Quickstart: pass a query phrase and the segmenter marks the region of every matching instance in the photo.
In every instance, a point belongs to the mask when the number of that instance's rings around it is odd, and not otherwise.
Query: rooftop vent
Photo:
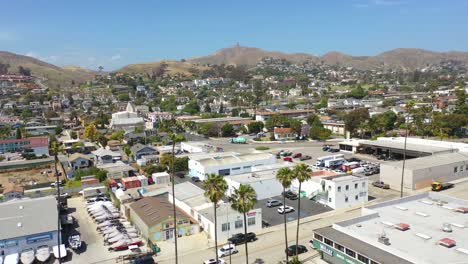
[[[431,236],[423,234],[424,233],[416,233],[415,235],[424,239],[427,240],[431,239]]]
[[[390,243],[389,239],[386,235],[385,233],[381,233],[383,234],[379,234],[378,238],[378,242],[383,244],[386,245],[390,245]]]
[[[425,213],[421,212],[417,212],[414,214],[424,217],[428,217],[429,215]]]
[[[423,200],[420,202],[428,205],[432,205],[433,203],[433,202],[425,200]]]
[[[17,225],[18,228],[22,227],[22,223],[20,222],[18,222]]]
[[[395,206],[395,208],[403,211],[407,211],[409,209],[401,206]]]
[[[463,213],[465,213],[463,214],[468,213],[468,207],[458,207],[456,210],[458,212]]]
[[[465,225],[460,224],[456,223],[451,223],[451,225],[459,228],[465,228]]]
[[[446,247],[449,248],[456,246],[456,241],[453,240],[448,238],[444,238],[440,240],[439,239],[438,244]]]
[[[452,228],[450,223],[444,223],[442,227],[442,231],[447,232],[452,232]]]
[[[19,208],[21,210],[25,207],[22,205],[20,205]]]
[[[402,231],[405,231],[409,229],[410,227],[410,225],[405,223],[400,223],[395,225],[394,224],[395,229]]]

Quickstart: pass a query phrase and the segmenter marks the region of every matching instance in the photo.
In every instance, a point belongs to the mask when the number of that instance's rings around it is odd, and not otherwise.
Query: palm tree
[[[212,203],[213,201],[215,227],[217,226],[217,206],[218,202],[222,199],[225,193],[228,188],[228,186],[223,176],[215,174],[209,174],[202,184],[202,187],[205,191],[204,196],[209,198]],[[218,252],[217,235],[217,228],[215,228],[215,246],[216,263],[218,263],[218,257],[217,250]]]
[[[246,185],[240,184],[239,188],[234,190],[233,194],[228,198],[231,203],[231,207],[238,212],[243,214],[244,222],[244,238],[248,237],[247,236],[247,225],[246,216],[249,211],[253,209],[255,204],[257,201],[257,195],[254,189],[250,185]],[[246,264],[249,264],[248,257],[248,242],[246,239],[245,243],[246,259]]]
[[[284,167],[279,169],[276,175],[276,179],[278,180],[283,187],[283,206],[287,205],[286,204],[286,199],[285,194],[286,190],[291,184],[293,177],[293,173],[288,167]],[[287,231],[287,222],[286,213],[283,213],[284,221],[285,244],[286,249],[288,248]],[[286,263],[288,263],[288,255],[286,252]]]
[[[301,199],[301,189],[302,183],[311,179],[311,173],[312,171],[309,166],[304,163],[300,163],[295,166],[293,170],[294,178],[299,182],[298,199],[298,212],[297,220],[296,241],[296,255],[298,255],[298,247],[299,231],[300,219]]]
[[[173,208],[174,230],[175,252],[175,263],[178,264],[178,255],[177,236],[178,238],[177,225],[176,209],[175,198],[175,167],[174,169],[175,161],[175,147],[176,143],[181,142],[185,140],[185,137],[182,135],[173,133],[169,136],[172,142],[172,151],[171,172],[171,177],[172,193],[173,203],[172,201]]]
[[[61,239],[60,222],[61,224],[60,213],[60,192],[59,175],[57,165],[59,161],[58,156],[59,153],[63,152],[63,146],[60,145],[57,141],[53,141],[51,144],[50,149],[50,153],[54,156],[55,172],[56,177],[57,197],[57,209],[58,213],[57,226],[57,243],[59,248],[58,253],[58,258],[60,264],[61,262],[61,250],[60,252]]]

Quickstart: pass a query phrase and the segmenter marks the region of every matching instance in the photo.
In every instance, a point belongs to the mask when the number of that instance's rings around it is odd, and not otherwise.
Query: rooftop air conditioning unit
[[[451,231],[452,233],[452,229],[451,224],[447,223],[443,223],[442,231],[450,233]]]
[[[383,234],[379,234],[378,241],[378,242],[383,244],[386,245],[390,245],[390,243],[389,239],[384,232]]]

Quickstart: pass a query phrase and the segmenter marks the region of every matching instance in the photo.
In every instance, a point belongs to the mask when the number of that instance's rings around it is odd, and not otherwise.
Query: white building
[[[249,185],[254,188],[257,194],[257,200],[267,199],[272,197],[281,195],[283,188],[281,184],[276,179],[276,175],[279,168],[284,167],[291,167],[295,164],[286,162],[279,164],[275,168],[253,172],[229,176],[226,176],[225,179],[228,185],[227,195],[231,195],[235,189],[239,188],[240,184]]]
[[[129,102],[126,108],[126,111],[123,111],[112,114],[112,119],[110,123],[110,128],[114,129],[131,130],[135,129],[137,127],[142,127],[144,126],[144,122],[143,118],[139,117],[137,113],[136,108],[133,104]]]
[[[208,152],[212,149],[215,148],[211,145],[203,142],[194,141],[190,141],[192,142],[181,142],[181,146],[180,147],[181,151],[189,153],[197,153]]]
[[[213,240],[215,227],[213,203],[204,197],[204,190],[189,182],[185,182],[175,186],[176,199],[175,200],[176,206],[197,221],[202,228],[208,234],[210,239]],[[230,204],[221,202],[217,208],[217,229],[218,243],[224,243],[230,237],[235,234],[244,232],[244,226],[243,215],[232,209]],[[257,209],[254,209],[247,213],[247,232],[259,232],[262,228],[262,214],[261,207]],[[172,193],[169,191],[169,201],[172,202]]]
[[[58,216],[57,209],[57,203],[54,195],[45,197],[32,199],[17,199],[6,202],[0,203],[0,210],[1,214],[0,221],[0,256],[17,253],[21,253],[22,250],[31,248],[35,249],[40,246],[46,245],[50,247],[57,245],[57,220]]]
[[[431,186],[432,181],[447,182],[463,178],[468,177],[468,157],[466,154],[455,152],[456,153],[438,154],[425,157],[410,159],[406,160],[404,175],[404,190],[409,191],[429,187]],[[391,189],[400,190],[401,186],[402,161],[395,161],[393,162],[385,162],[381,164],[380,171],[380,179],[386,183],[389,184]]]
[[[345,175],[321,176],[314,176],[311,180],[302,183],[301,192],[305,192],[306,196],[313,199],[334,209],[350,207],[367,202],[368,200],[368,177],[360,177],[343,174]],[[299,184],[295,179],[292,184],[292,190],[297,192]],[[329,172],[324,172],[325,175]],[[318,174],[319,172],[313,173]]]
[[[253,167],[265,165],[276,164],[276,157],[269,153],[245,153],[241,154],[233,153],[225,153],[211,157],[190,157],[189,164],[189,177],[198,177],[202,180],[204,180],[206,175],[213,173],[226,176],[252,172]]]

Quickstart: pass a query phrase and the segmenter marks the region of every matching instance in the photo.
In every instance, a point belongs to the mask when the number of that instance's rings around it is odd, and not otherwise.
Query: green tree
[[[312,171],[309,166],[303,163],[301,163],[294,166],[293,170],[293,174],[295,179],[299,182],[298,199],[298,211],[296,237],[296,255],[298,255],[299,229],[300,222],[301,202],[301,191],[302,183],[305,182],[309,181],[311,179],[312,175],[311,176]]]
[[[246,216],[249,211],[253,209],[257,201],[257,195],[255,191],[252,186],[248,185],[240,184],[239,188],[235,189],[231,196],[229,198],[230,203],[232,208],[243,215],[244,225],[244,234],[247,238],[247,221]],[[248,257],[248,241],[245,241],[246,264],[249,264]]]
[[[256,122],[253,122],[248,124],[248,129],[249,133],[258,133],[262,131],[264,126],[264,123],[260,121]]]
[[[21,129],[19,128],[17,128],[16,131],[16,139],[21,139],[22,137]]]
[[[221,130],[222,132],[222,136],[225,137],[229,137],[233,135],[234,133],[234,128],[231,124],[227,123],[223,125]]]
[[[111,140],[115,140],[122,141],[124,138],[124,131],[116,131],[112,133],[109,138]]]
[[[231,115],[232,117],[236,117],[239,116],[240,111],[239,108],[233,108],[231,111]]]
[[[216,210],[218,202],[224,197],[224,195],[228,188],[228,186],[223,176],[215,174],[209,174],[202,184],[202,188],[205,190],[204,195],[206,197],[213,203],[214,215],[215,226],[217,226],[217,210]],[[217,232],[217,228],[215,228],[215,253],[217,264],[218,262],[218,249]]]
[[[456,104],[456,108],[454,112],[454,113],[468,115],[468,104],[466,100],[466,94],[465,90],[461,89],[457,90],[456,93],[457,99]]]
[[[358,85],[358,86],[350,91],[347,95],[347,97],[350,97],[360,99],[368,95],[367,91],[362,88],[361,85]]]
[[[84,137],[94,141],[96,139],[97,133],[97,129],[94,123],[92,123],[85,127],[84,132]]]
[[[218,134],[219,130],[217,125],[213,122],[209,122],[199,125],[198,132],[198,133],[207,136],[218,136]]]
[[[210,103],[209,101],[206,101],[204,107],[204,112],[209,113],[211,112],[211,108]]]
[[[196,114],[200,112],[200,108],[196,100],[193,100],[186,104],[183,110],[183,111],[188,113],[192,115]]]
[[[347,114],[344,119],[345,125],[345,129],[351,133],[355,133],[359,126],[367,120],[369,119],[369,113],[367,109],[365,108],[360,108],[352,111]]]
[[[276,179],[279,181],[283,188],[283,206],[287,205],[286,204],[286,198],[284,194],[285,193],[287,188],[289,188],[291,184],[294,177],[293,171],[291,171],[291,169],[287,167],[284,167],[279,169],[276,175]],[[284,221],[284,225],[285,243],[285,248],[288,248],[287,227],[287,222],[286,213],[283,214]],[[288,255],[286,252],[286,262],[288,262]]]
[[[307,124],[308,124],[312,127],[317,126],[322,126],[322,122],[320,120],[319,116],[316,114],[312,113],[312,114],[308,116],[306,120]]]
[[[117,98],[119,101],[124,102],[130,101],[130,97],[128,93],[122,93],[118,95]]]
[[[328,139],[331,135],[332,134],[331,130],[325,128],[321,126],[312,126],[309,131],[309,136],[311,139],[318,140],[324,140]]]

